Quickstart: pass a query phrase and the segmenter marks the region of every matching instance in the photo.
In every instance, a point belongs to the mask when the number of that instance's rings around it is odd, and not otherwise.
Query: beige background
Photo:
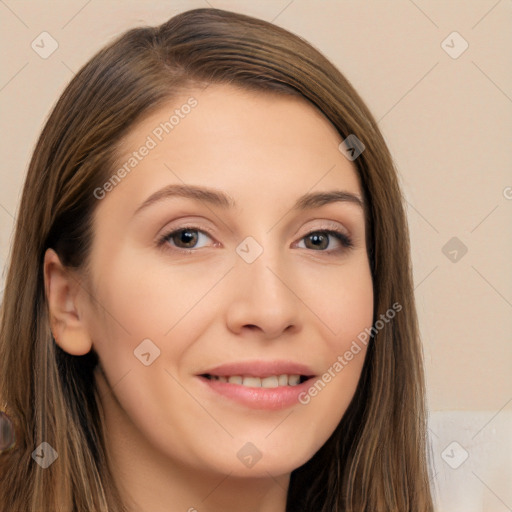
[[[0,0],[0,38],[3,50],[0,84],[1,125],[0,152],[0,267],[7,261],[14,219],[29,157],[46,116],[69,80],[94,52],[128,27],[159,23],[188,8],[212,6],[241,12],[272,21],[302,36],[329,57],[356,87],[375,115],[394,156],[408,203],[417,300],[425,351],[434,465],[433,483],[438,488],[438,511],[512,511],[512,489],[507,479],[512,473],[512,247],[512,28],[512,0],[451,1],[413,0],[331,1],[291,0],[257,1],[108,1],[92,0],[42,1]],[[45,30],[59,43],[56,51],[44,60],[30,46]],[[453,247],[442,248],[453,236],[458,238]],[[461,251],[462,244],[468,249],[464,256]]]

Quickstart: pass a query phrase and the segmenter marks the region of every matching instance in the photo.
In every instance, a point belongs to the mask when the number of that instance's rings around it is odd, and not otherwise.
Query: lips
[[[310,386],[310,380],[315,377],[314,372],[304,364],[287,361],[260,361],[228,363],[208,369],[196,375],[207,387],[211,392],[251,408],[260,409],[281,409],[298,403],[298,395]]]

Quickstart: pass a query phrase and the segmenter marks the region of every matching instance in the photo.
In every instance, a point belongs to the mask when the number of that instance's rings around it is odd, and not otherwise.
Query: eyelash
[[[333,236],[339,241],[342,246],[341,248],[328,250],[320,250],[316,251],[312,249],[315,252],[322,252],[332,256],[334,256],[340,253],[353,248],[353,243],[350,237],[343,232],[332,229],[316,229],[303,236],[300,240],[302,240],[314,234],[325,234]],[[191,231],[195,231],[210,236],[212,234],[207,230],[201,229],[196,226],[191,225],[181,227],[165,234],[158,239],[157,244],[158,247],[165,245],[167,250],[184,254],[191,254],[198,251],[200,249],[189,249],[174,247],[168,243],[172,237],[182,232]]]

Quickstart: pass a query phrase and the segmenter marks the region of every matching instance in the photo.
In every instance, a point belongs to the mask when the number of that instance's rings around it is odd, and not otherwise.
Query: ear
[[[52,249],[47,249],[44,259],[44,278],[46,298],[48,303],[50,326],[56,342],[63,350],[73,355],[84,355],[92,349],[92,342],[83,319],[77,307],[80,284],[77,278],[63,266],[56,252]]]

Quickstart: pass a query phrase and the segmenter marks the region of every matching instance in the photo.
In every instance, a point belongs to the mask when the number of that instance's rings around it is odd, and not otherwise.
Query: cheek
[[[199,273],[196,267],[167,263],[164,257],[150,258],[138,251],[128,249],[110,257],[108,261],[115,261],[115,265],[102,265],[100,259],[96,260],[97,285],[94,300],[96,307],[91,315],[89,324],[95,348],[107,373],[111,373],[114,382],[134,365],[138,366],[137,355],[147,345],[155,355],[159,352],[174,366],[179,364],[180,359],[194,338],[194,332],[207,322],[208,307],[203,307],[209,304],[212,317],[214,307],[208,294],[229,268],[213,268]]]
[[[323,362],[323,372],[312,383],[309,389],[298,399],[307,411],[310,427],[303,441],[319,448],[332,433],[341,420],[354,394],[359,380],[367,351],[368,333],[373,323],[373,286],[370,269],[366,260],[362,258],[350,262],[348,266],[332,267],[326,266],[314,274],[308,273],[308,278],[302,281],[305,300],[309,308],[319,318],[316,323],[323,335],[321,339],[322,343],[318,348]]]
[[[362,254],[359,258],[354,258],[346,264],[321,266],[317,265],[302,269],[297,275],[302,276],[296,280],[300,284],[298,294],[304,303],[317,319],[318,326],[322,329],[324,340],[330,350],[337,351],[343,350],[346,345],[367,327],[370,327],[373,320],[373,284],[371,274],[367,260]]]

